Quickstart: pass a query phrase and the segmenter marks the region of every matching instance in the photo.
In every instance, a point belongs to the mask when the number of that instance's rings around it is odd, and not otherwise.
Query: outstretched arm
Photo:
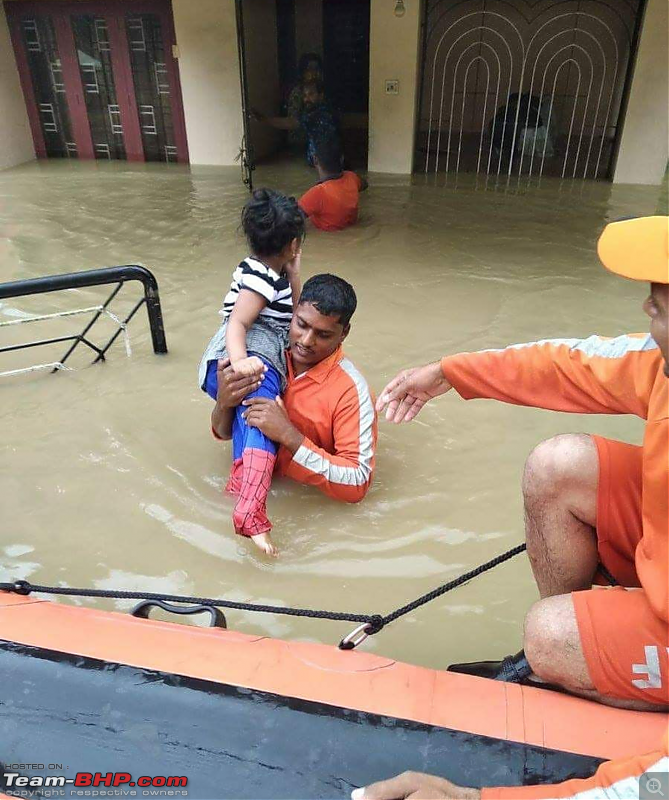
[[[300,126],[299,120],[295,117],[291,116],[283,117],[270,117],[252,108],[251,113],[252,117],[257,121],[270,126],[276,129],[285,130],[297,130]]]
[[[609,338],[594,336],[584,339],[568,339],[546,340],[475,353],[464,353],[443,358],[440,364],[444,377],[464,399],[483,398],[497,399],[509,403],[553,410],[581,413],[632,414],[646,418],[649,400],[658,370],[659,349],[650,336],[638,334]]]
[[[386,411],[385,415],[387,420],[397,424],[413,420],[428,401],[450,390],[452,386],[444,376],[440,362],[434,362],[425,366],[412,368],[402,371],[390,382],[385,386],[376,404],[376,408],[379,413]]]
[[[448,356],[427,366],[403,371],[385,387],[377,404],[378,411],[386,410],[386,418],[396,423],[411,421],[428,401],[454,387],[464,399],[487,398],[525,406],[580,413],[633,414],[646,418],[649,399],[658,371],[659,348],[649,335],[623,335],[613,339],[594,336],[584,339],[548,340],[491,350]]]

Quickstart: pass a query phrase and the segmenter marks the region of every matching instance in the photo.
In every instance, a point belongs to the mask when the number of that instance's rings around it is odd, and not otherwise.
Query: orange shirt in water
[[[362,181],[356,173],[345,170],[339,178],[327,179],[315,185],[302,196],[299,202],[300,206],[318,229],[329,231],[340,230],[357,222],[359,193],[362,187]]]
[[[337,500],[352,503],[362,500],[371,485],[374,467],[377,432],[377,420],[373,397],[364,378],[339,347],[333,354],[299,376],[295,376],[289,352],[287,356],[288,378],[283,400],[291,422],[306,437],[294,455],[281,446],[278,455],[276,472],[304,484],[315,486],[327,495]]]
[[[464,399],[491,398],[515,404],[575,413],[633,414],[646,420],[643,447],[642,536],[635,553],[636,571],[651,608],[662,621],[669,621],[669,380],[664,373],[664,362],[659,348],[650,335],[632,334],[610,339],[596,336],[585,339],[558,339],[511,346],[505,349],[460,354],[442,359],[442,373]]]

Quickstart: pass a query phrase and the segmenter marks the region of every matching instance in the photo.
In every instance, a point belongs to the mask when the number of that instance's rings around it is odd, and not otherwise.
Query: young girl
[[[223,302],[221,327],[209,343],[200,364],[200,385],[215,401],[217,397],[217,367],[219,359],[229,358],[233,369],[243,374],[253,374],[260,367],[265,370],[261,385],[247,396],[275,399],[285,387],[287,336],[293,309],[293,298],[299,298],[301,288],[299,274],[300,250],[304,233],[304,217],[295,199],[269,189],[255,190],[242,212],[242,225],[252,253],[233,272],[231,287]],[[266,514],[266,503],[278,446],[257,429],[248,426],[242,414],[245,408],[239,405],[235,410],[232,427],[233,463],[226,490],[238,497],[232,516],[236,533],[251,538],[257,546],[270,555],[278,555],[270,536],[271,524]]]

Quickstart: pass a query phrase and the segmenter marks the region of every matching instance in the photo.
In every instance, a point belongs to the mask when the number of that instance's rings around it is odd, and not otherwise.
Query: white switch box
[[[399,80],[385,80],[385,93],[391,95],[399,95]]]

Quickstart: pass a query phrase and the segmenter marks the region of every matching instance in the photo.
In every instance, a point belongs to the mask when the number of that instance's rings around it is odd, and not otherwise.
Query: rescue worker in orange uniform
[[[248,407],[246,414],[247,425],[256,427],[279,445],[275,473],[315,487],[333,499],[349,503],[361,502],[372,483],[377,435],[377,419],[372,395],[365,379],[343,352],[343,343],[350,330],[350,321],[358,303],[353,287],[338,276],[324,274],[314,276],[305,283],[290,324],[287,386],[281,399],[253,398],[244,402]],[[212,430],[215,438],[230,439],[233,410],[251,390],[260,385],[262,374],[239,376],[224,363],[220,363],[218,371],[218,397],[212,416]]]
[[[523,683],[549,683],[586,698],[627,709],[666,711],[669,701],[669,257],[669,218],[658,216],[609,223],[599,240],[598,251],[604,266],[620,276],[651,283],[644,310],[650,318],[650,335],[625,335],[611,339],[600,338],[548,340],[482,352],[458,354],[429,365],[403,371],[384,388],[376,407],[395,423],[411,421],[426,403],[453,388],[465,399],[491,398],[526,406],[582,413],[634,414],[647,421],[642,447],[586,435],[561,435],[539,445],[528,458],[523,483],[528,553],[541,598],[528,613],[525,623],[524,652],[503,661],[456,666],[456,671]],[[666,738],[657,753],[603,765],[592,779],[553,786],[479,790],[455,786],[442,778],[410,774],[356,791],[356,799],[387,800],[394,798],[589,798],[639,797],[640,779],[645,771],[669,773]],[[602,572],[614,580],[616,587],[594,588]]]

